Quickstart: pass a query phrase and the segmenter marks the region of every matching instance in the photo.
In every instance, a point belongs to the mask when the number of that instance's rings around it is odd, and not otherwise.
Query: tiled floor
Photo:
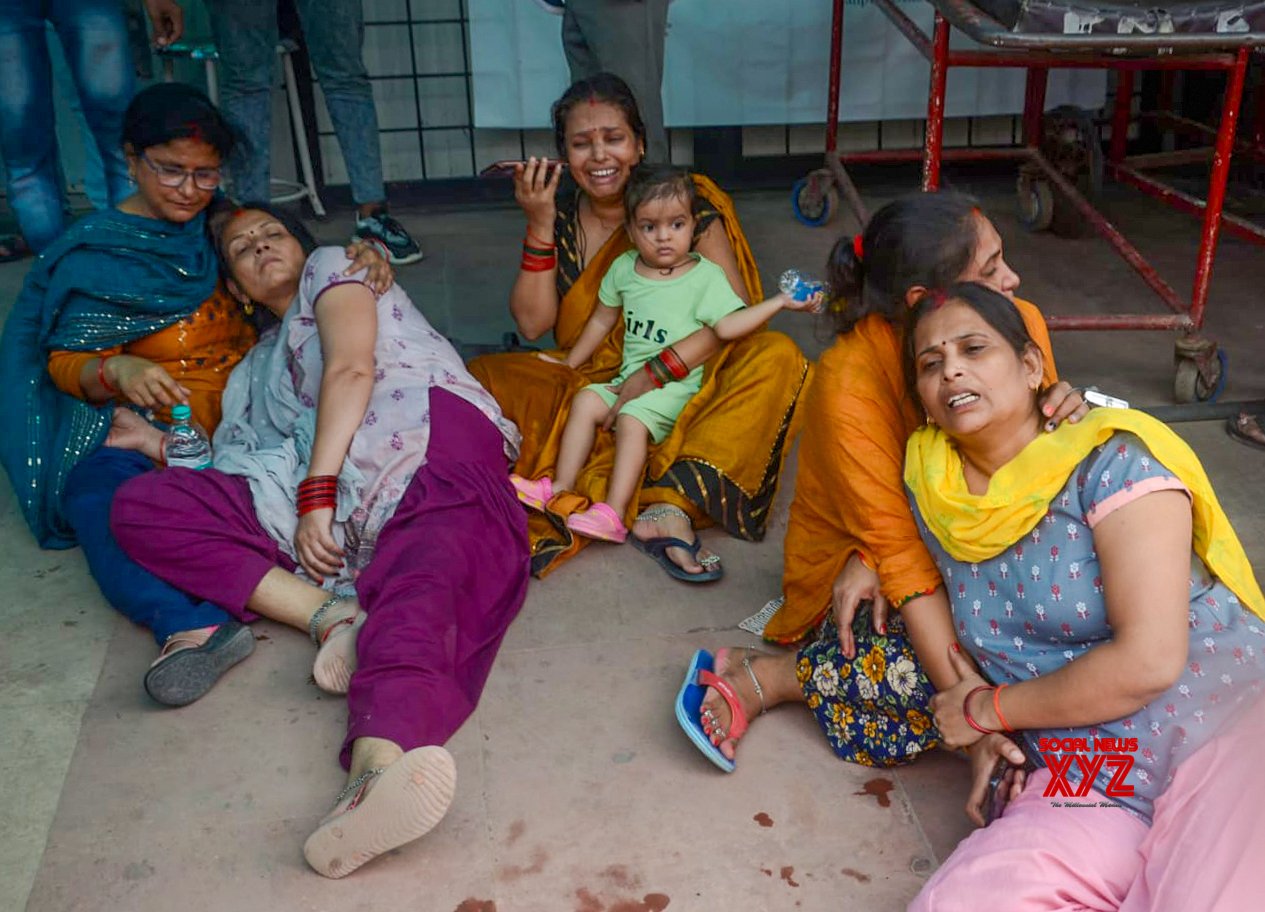
[[[893,773],[848,766],[833,759],[806,711],[788,708],[759,721],[743,744],[737,773],[724,777],[699,756],[676,727],[670,705],[689,654],[697,647],[754,641],[735,626],[777,592],[792,465],[765,543],[749,545],[708,531],[707,542],[726,558],[727,578],[716,587],[686,590],[630,548],[596,547],[530,590],[527,606],[511,629],[478,711],[450,745],[459,765],[458,798],[435,832],[341,882],[328,882],[305,869],[300,844],[343,781],[335,759],[346,710],[308,683],[312,647],[294,632],[261,623],[256,653],[201,702],[180,710],[159,710],[140,691],[139,677],[155,651],[152,640],[108,609],[88,576],[80,552],[40,552],[25,531],[6,485],[0,497],[0,582],[0,778],[6,789],[0,834],[0,910],[109,912],[404,909],[431,912],[627,912],[650,910],[902,908],[926,875],[968,829],[960,811],[965,783],[961,761],[941,753]],[[516,264],[522,217],[510,208],[404,213],[429,258],[399,277],[438,329],[469,341],[495,341],[510,325],[503,306]],[[994,212],[1027,295],[1051,313],[1159,310],[1160,305],[1103,243],[1025,235],[1011,216],[1010,176],[958,175]],[[1227,399],[1265,396],[1265,308],[1260,251],[1224,240],[1214,278],[1208,332],[1225,343],[1233,363]],[[1056,335],[1059,370],[1078,384],[1094,383],[1144,405],[1167,402],[1172,379],[1170,335],[1133,333]],[[1265,566],[1265,455],[1229,442],[1217,422],[1177,426],[1201,454],[1259,569]],[[737,202],[768,281],[789,265],[818,270],[838,229],[807,230],[791,220],[785,192],[741,194]],[[1129,193],[1111,192],[1107,210],[1182,291],[1191,285],[1198,224]],[[871,205],[910,185],[912,173],[888,170],[862,181]],[[785,314],[776,322],[815,355],[826,343],[806,317]],[[0,301],[7,310],[26,266],[0,266]],[[335,240],[348,228],[345,214],[316,229]]]

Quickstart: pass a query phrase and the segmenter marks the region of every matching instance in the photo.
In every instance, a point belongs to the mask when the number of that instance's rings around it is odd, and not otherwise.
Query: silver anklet
[[[679,517],[690,521],[690,517],[685,511],[680,508],[670,504],[659,504],[648,508],[642,512],[636,517],[636,521],[658,521],[668,517]]]
[[[760,713],[761,715],[765,714],[766,710],[764,695],[763,690],[751,664],[750,649],[742,660],[742,665],[746,670],[751,679],[756,693],[759,699],[761,708]]]
[[[339,794],[335,801],[335,807],[343,802],[346,798],[364,785],[368,780],[385,772],[385,768],[373,768],[363,773],[346,786]]]
[[[339,602],[344,600],[347,596],[335,595],[324,601],[316,610],[309,621],[308,629],[309,635],[313,644],[319,647],[321,643],[319,636],[319,630],[320,624],[328,610]]]

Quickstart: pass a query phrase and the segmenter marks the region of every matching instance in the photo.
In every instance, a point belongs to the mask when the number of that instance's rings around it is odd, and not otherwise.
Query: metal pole
[[[939,189],[945,97],[946,93],[949,23],[937,10],[935,17],[933,44],[934,53],[931,62],[931,73],[924,149],[922,187],[923,191],[934,191]]]
[[[1209,288],[1211,271],[1216,250],[1238,116],[1241,103],[1249,51],[1246,46],[1238,51],[1235,67],[1229,73],[1218,135],[1215,147],[1201,242],[1190,312],[1191,320],[1196,330],[1202,326]]]

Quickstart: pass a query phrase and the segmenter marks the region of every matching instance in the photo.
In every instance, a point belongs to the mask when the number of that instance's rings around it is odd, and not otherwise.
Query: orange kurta
[[[707,363],[702,388],[684,409],[670,435],[650,452],[644,485],[624,520],[629,523],[648,504],[667,503],[683,508],[696,523],[716,521],[732,534],[751,540],[761,540],[787,449],[799,396],[809,376],[809,363],[793,341],[778,332],[762,331],[729,344]],[[523,445],[515,470],[530,479],[552,474],[572,397],[583,385],[612,379],[620,368],[624,326],[620,320],[581,371],[542,361],[531,352],[483,356],[468,365],[523,433]],[[587,542],[564,527],[565,515],[603,498],[613,462],[613,434],[599,434],[593,453],[578,478],[575,493],[555,496],[546,514],[533,514],[529,521],[533,573],[542,577],[575,553]],[[602,278],[616,257],[632,247],[626,232],[618,231],[592,257],[560,303],[554,335],[562,349],[571,348],[598,304],[597,292]],[[763,298],[757,267],[729,197],[707,178],[693,175],[702,204],[716,210],[733,249],[751,302]]]
[[[906,439],[921,424],[922,414],[908,392],[902,369],[901,337],[898,329],[879,315],[869,315],[836,341],[821,357],[802,407],[804,427],[800,440],[796,484],[784,546],[783,605],[765,627],[764,638],[775,642],[796,643],[821,621],[830,606],[833,583],[850,555],[859,550],[878,573],[882,592],[892,606],[941,584],[940,574],[918,534],[902,481]],[[1037,307],[1016,298],[1016,304],[1045,361],[1047,386],[1057,380],[1047,327]]]
[[[48,371],[55,385],[63,391],[82,399],[87,398],[79,381],[85,363],[103,356],[125,354],[147,359],[159,365],[190,391],[190,406],[196,420],[212,434],[220,421],[221,411],[220,400],[229,374],[256,341],[255,329],[242,313],[240,306],[221,285],[190,317],[139,340],[99,352],[53,351],[48,358]],[[170,421],[169,410],[163,409],[156,415],[160,420]]]

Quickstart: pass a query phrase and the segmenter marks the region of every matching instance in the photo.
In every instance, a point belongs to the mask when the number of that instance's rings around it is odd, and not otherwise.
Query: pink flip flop
[[[624,542],[629,534],[619,515],[605,502],[596,502],[587,510],[570,514],[566,519],[566,526],[574,532],[589,538],[618,543]]]
[[[529,508],[539,511],[544,511],[546,505],[553,495],[551,479],[547,476],[534,480],[528,479],[516,474],[511,474],[510,479],[516,491],[519,500]]]

